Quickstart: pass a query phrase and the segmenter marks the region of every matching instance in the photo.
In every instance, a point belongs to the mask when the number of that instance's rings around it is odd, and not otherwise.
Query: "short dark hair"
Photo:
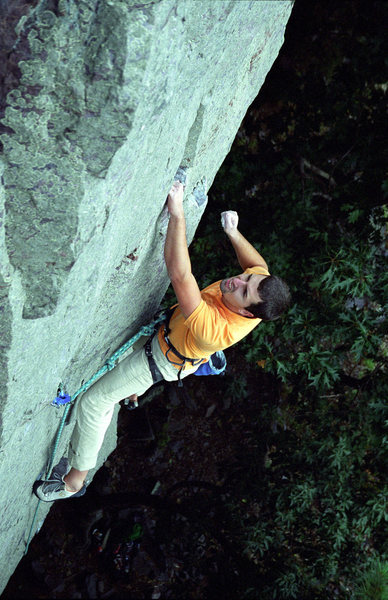
[[[270,275],[261,280],[257,288],[262,302],[252,304],[245,309],[253,314],[255,318],[259,318],[265,321],[271,321],[279,318],[284,311],[289,307],[291,300],[291,294],[288,286],[285,281],[279,277],[272,275]]]

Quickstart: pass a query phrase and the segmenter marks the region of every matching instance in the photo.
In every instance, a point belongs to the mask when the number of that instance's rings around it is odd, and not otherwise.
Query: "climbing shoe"
[[[53,469],[50,476],[47,480],[36,480],[33,487],[33,491],[40,500],[47,502],[51,502],[56,500],[83,496],[87,490],[85,485],[77,492],[71,492],[66,490],[66,486],[63,479],[70,470],[70,466],[67,459],[64,456],[57,465]]]

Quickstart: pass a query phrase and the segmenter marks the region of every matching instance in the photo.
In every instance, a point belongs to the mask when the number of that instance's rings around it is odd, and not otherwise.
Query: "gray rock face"
[[[62,411],[51,406],[60,384],[72,395],[128,337],[152,318],[169,284],[162,254],[167,218],[163,205],[177,170],[186,180],[185,206],[189,242],[205,209],[206,193],[231,145],[246,110],[258,92],[282,44],[284,31],[292,6],[292,1],[136,0],[61,0],[57,3],[40,0],[16,25],[12,57],[18,59],[19,79],[8,95],[2,125],[0,164],[0,295],[1,329],[0,358],[1,408],[0,479],[2,483],[0,563],[1,590],[22,556],[37,502],[30,489],[46,464]],[[116,445],[113,424],[100,454],[99,466]],[[71,433],[72,425],[65,427],[57,457],[63,454]],[[37,525],[41,525],[50,506],[41,504]]]

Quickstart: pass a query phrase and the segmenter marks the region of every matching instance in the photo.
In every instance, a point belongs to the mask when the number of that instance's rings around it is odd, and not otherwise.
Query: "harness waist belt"
[[[183,367],[186,362],[190,362],[194,366],[199,365],[203,361],[207,360],[203,358],[196,359],[183,356],[174,346],[170,340],[166,332],[166,330],[164,327],[163,336],[165,341],[168,346],[168,349],[165,355],[168,361],[173,364]],[[183,363],[178,363],[171,360],[168,355],[171,350],[179,359],[183,361]]]
[[[157,366],[152,354],[151,344],[154,336],[151,336],[146,343],[144,347],[147,358],[153,381],[154,384],[164,379],[162,374]]]

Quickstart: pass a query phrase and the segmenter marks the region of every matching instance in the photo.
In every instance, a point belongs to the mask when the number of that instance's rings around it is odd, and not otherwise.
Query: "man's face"
[[[259,303],[261,299],[257,289],[259,284],[267,275],[251,274],[242,274],[235,277],[222,280],[220,284],[220,288],[222,293],[222,299],[224,304],[232,311],[249,317],[254,315],[245,309],[252,304]]]

